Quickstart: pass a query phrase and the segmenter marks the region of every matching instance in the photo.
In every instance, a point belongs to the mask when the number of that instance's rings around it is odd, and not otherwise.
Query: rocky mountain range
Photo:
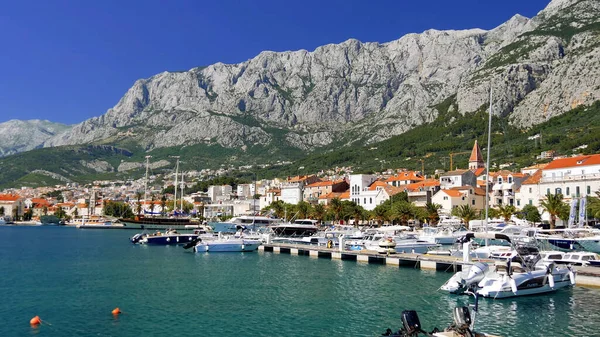
[[[17,153],[31,150],[38,147],[50,138],[61,132],[69,130],[71,126],[58,123],[54,123],[46,120],[11,120],[0,124],[0,157],[6,156]]]
[[[353,142],[370,143],[383,140],[435,119],[439,113],[436,105],[452,97],[451,109],[464,114],[486,108],[489,100],[489,87],[493,87],[494,113],[521,127],[531,126],[582,104],[590,104],[600,98],[600,2],[596,0],[552,0],[547,7],[531,19],[516,15],[503,24],[489,31],[478,29],[451,31],[428,30],[420,34],[409,34],[388,43],[365,43],[352,39],[342,43],[322,46],[313,51],[263,52],[254,58],[238,64],[215,64],[182,72],[165,72],[135,82],[117,104],[103,115],[87,120],[44,141],[44,147],[90,143],[118,145],[135,143],[146,150],[195,144],[215,145],[244,151],[255,145],[289,146],[305,151],[337,143],[347,145]]]

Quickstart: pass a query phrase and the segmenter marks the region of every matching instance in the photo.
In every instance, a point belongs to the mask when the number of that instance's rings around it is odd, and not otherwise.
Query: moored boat
[[[265,227],[275,225],[281,222],[281,219],[274,218],[263,216],[245,215],[241,215],[243,216],[234,217],[226,221],[218,222],[209,222],[208,225],[212,227],[214,232],[229,233],[235,233],[242,226],[248,229],[256,230]]]
[[[187,244],[195,241],[200,237],[207,239],[206,235],[211,238],[213,236],[204,229],[197,229],[192,233],[178,233],[176,230],[170,229],[163,233],[158,231],[154,233],[139,233],[130,238],[130,241],[135,244],[162,245],[174,245]]]
[[[134,218],[122,218],[118,221],[123,224],[124,229],[158,230],[166,230],[170,229],[179,230],[189,230],[195,228],[200,228],[202,225],[198,222],[186,217],[146,217],[141,215]]]
[[[494,264],[494,268],[489,268],[488,264],[479,262],[452,276],[440,289],[453,293],[463,293],[474,287],[476,292],[484,297],[499,298],[512,297],[545,293],[571,286],[575,284],[575,273],[568,267],[558,267],[553,263],[542,259],[537,248],[532,246],[514,246],[516,253],[512,258],[502,261],[498,261]],[[493,234],[493,239],[502,239],[511,242],[508,236],[501,234]],[[487,235],[483,233],[467,234],[467,238],[477,236],[484,239]]]
[[[232,237],[233,238],[223,238],[210,241],[204,240],[199,240],[194,247],[194,251],[199,253],[204,252],[247,252],[256,251],[262,242],[258,240]]]
[[[310,219],[297,219],[290,223],[278,224],[270,227],[273,232],[276,236],[285,237],[308,237],[314,235],[319,229],[317,225],[318,221]]]

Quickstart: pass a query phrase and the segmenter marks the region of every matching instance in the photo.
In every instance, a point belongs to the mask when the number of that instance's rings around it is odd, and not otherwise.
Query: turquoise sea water
[[[401,326],[400,313],[406,309],[417,310],[423,326],[428,330],[445,327],[451,320],[453,307],[472,302],[470,297],[449,295],[436,290],[452,274],[393,267],[270,253],[213,253],[195,254],[178,247],[136,246],[130,244],[127,239],[135,232],[120,230],[83,230],[54,227],[0,227],[0,336],[358,336],[378,336],[387,328],[397,329]],[[501,300],[481,299],[477,325],[484,331],[507,336],[600,336],[596,326],[600,319],[600,290],[577,287],[550,295]],[[29,320],[37,314],[48,323],[36,328],[29,327]],[[110,312],[117,306],[125,313],[115,318]]]

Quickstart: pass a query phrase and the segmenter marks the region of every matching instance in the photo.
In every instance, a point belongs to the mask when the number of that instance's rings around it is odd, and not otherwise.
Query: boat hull
[[[176,235],[152,236],[145,237],[143,243],[150,245],[174,245],[185,244],[190,242],[199,237],[195,234],[180,234]]]
[[[208,252],[249,252],[257,250],[261,243],[260,241],[256,240],[250,240],[241,239],[237,240],[212,241],[203,241],[199,243],[194,247],[194,251],[199,253]]]
[[[579,245],[583,247],[584,250],[595,253],[600,253],[600,238],[598,237],[594,237],[592,238],[587,238],[577,239],[576,241]]]
[[[572,286],[570,278],[567,272],[557,273],[553,274],[554,280],[554,287],[551,287],[546,272],[532,272],[535,274],[525,274],[520,277],[520,275],[513,275],[517,286],[517,291],[513,292],[510,281],[507,277],[482,281],[483,285],[477,292],[480,296],[491,298],[505,298],[541,294],[555,291],[559,289]]]

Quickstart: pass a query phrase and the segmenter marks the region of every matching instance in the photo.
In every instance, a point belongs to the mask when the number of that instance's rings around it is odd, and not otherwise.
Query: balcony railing
[[[555,182],[572,181],[576,181],[595,180],[600,179],[600,174],[596,173],[592,174],[576,175],[569,175],[569,174],[557,177],[542,177],[540,181],[540,182],[545,183]]]

